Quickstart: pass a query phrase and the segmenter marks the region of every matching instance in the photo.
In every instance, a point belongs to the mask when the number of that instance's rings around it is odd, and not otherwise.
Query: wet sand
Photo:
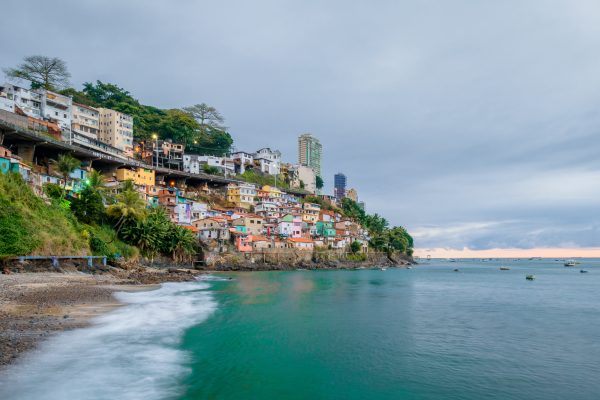
[[[13,363],[21,354],[34,348],[38,342],[57,332],[86,326],[93,317],[111,310],[121,305],[111,294],[118,291],[128,291],[151,290],[159,287],[159,282],[174,280],[193,280],[193,275],[187,275],[190,279],[170,274],[159,274],[157,279],[153,273],[150,285],[140,280],[132,280],[130,276],[116,276],[112,274],[91,275],[79,272],[65,273],[43,272],[41,273],[15,273],[7,275],[0,274],[0,367]]]

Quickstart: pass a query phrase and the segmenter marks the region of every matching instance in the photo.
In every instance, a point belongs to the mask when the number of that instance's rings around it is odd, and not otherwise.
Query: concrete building
[[[358,197],[357,190],[353,188],[352,188],[348,190],[346,194],[346,197],[356,202],[358,202]]]
[[[289,184],[293,188],[303,188],[309,192],[314,194],[316,191],[316,174],[312,168],[300,165],[285,165],[285,171],[284,178]]]
[[[346,195],[346,184],[347,180],[345,175],[342,173],[338,173],[334,175],[334,196],[339,200],[343,199]]]
[[[23,80],[23,83],[19,84],[6,83],[0,86],[0,109],[11,112],[19,112],[31,117],[57,123],[66,136],[70,135],[72,116],[72,98],[43,89],[29,89],[25,86],[31,86],[31,82]]]
[[[57,122],[62,131],[70,132],[72,123],[72,98],[67,96],[45,90],[40,90],[43,96],[42,105],[42,113],[44,118],[48,120]]]
[[[231,223],[238,231],[241,226],[245,227],[245,232],[252,235],[260,235],[264,234],[264,220],[261,216],[253,214],[246,214],[235,220]]]
[[[183,170],[186,172],[198,174],[199,173],[204,172],[204,165],[217,168],[221,172],[226,175],[234,173],[235,169],[233,160],[231,159],[215,156],[189,154],[185,154],[183,157]]]
[[[321,176],[321,168],[322,146],[317,138],[307,133],[299,136],[298,141],[298,161],[300,165],[311,167],[317,176]]]
[[[237,184],[229,184],[227,190],[227,200],[236,206],[244,209],[248,209],[256,203],[254,199],[257,195],[257,191],[255,186],[251,184],[245,183],[239,183]]]
[[[262,148],[253,154],[253,158],[255,165],[259,167],[261,172],[271,175],[279,175],[281,170],[281,152],[277,150],[274,151],[269,148]]]
[[[152,161],[153,165],[178,170],[183,170],[185,144],[173,143],[170,139],[152,143],[154,151],[153,152],[153,157]]]
[[[116,177],[117,181],[122,181],[131,180],[135,185],[142,186],[155,186],[155,171],[150,169],[139,168],[135,169],[123,168],[119,168],[116,173]]]
[[[253,154],[241,151],[237,151],[239,152],[232,153],[231,158],[233,159],[235,167],[235,173],[242,174],[246,171],[246,168],[254,164],[254,159]]]
[[[76,134],[92,140],[97,140],[100,126],[99,113],[98,109],[85,105],[77,103],[73,103],[72,112],[72,124],[71,128],[75,139]]]
[[[126,114],[114,110],[103,108],[98,108],[100,127],[98,138],[101,142],[105,143],[122,151],[129,156],[133,156],[133,118]]]
[[[319,204],[311,203],[304,203],[303,205],[302,218],[303,222],[310,224],[315,224],[319,220],[319,216],[321,209]]]

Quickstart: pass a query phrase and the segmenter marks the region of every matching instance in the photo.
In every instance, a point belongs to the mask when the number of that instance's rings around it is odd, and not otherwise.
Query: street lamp
[[[153,167],[154,165],[154,155],[156,158],[156,167],[158,167],[158,148],[157,143],[158,135],[156,134],[152,134],[152,139],[154,140],[153,151]]]

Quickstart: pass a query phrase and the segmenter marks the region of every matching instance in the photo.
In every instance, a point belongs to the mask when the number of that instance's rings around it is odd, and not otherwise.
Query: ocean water
[[[231,273],[193,283],[167,284],[157,291],[119,294],[128,305],[98,319],[93,327],[60,334],[0,377],[0,399],[412,399],[600,399],[600,260],[581,260],[581,265],[570,269],[555,260],[521,261],[464,261],[452,263],[433,260],[410,269]],[[536,274],[534,282],[525,280],[526,274]],[[499,271],[500,264],[512,267],[510,271]]]

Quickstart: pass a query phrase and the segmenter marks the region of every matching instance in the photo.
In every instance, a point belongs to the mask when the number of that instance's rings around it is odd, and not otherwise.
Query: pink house
[[[235,240],[235,244],[237,251],[242,252],[251,252],[253,248],[252,245],[252,235],[247,233],[238,231],[234,228],[231,228],[230,231],[233,236],[234,236]]]

